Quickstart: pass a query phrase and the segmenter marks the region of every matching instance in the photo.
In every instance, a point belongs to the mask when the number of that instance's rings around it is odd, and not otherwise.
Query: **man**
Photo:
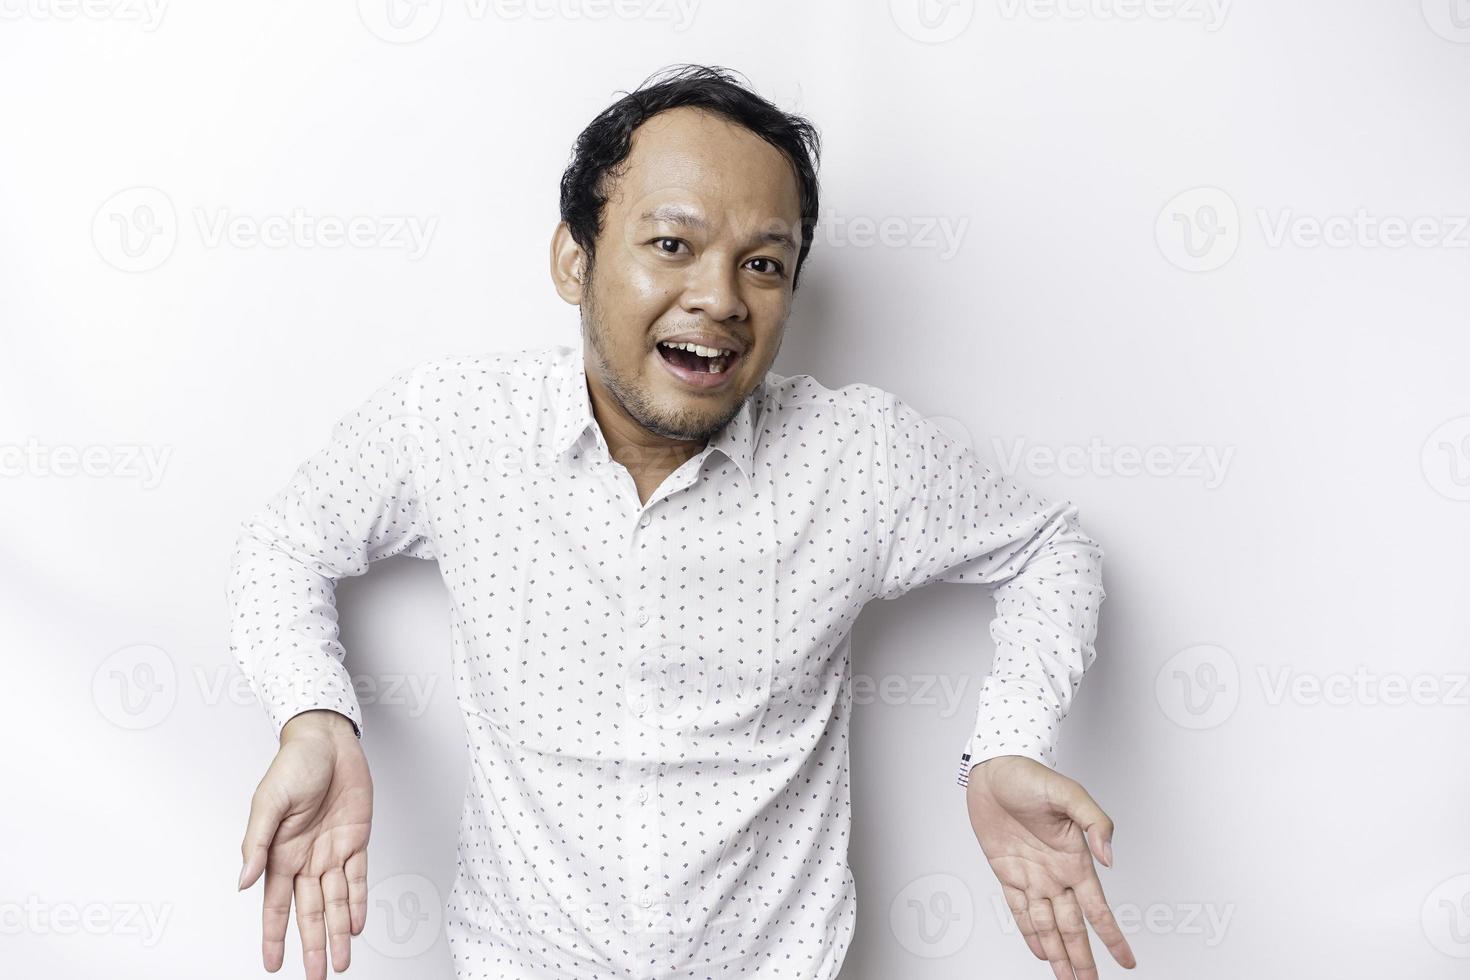
[[[334,429],[332,439],[242,530],[230,581],[232,649],[280,733],[280,750],[251,801],[240,888],[264,876],[265,968],[279,969],[293,899],[308,978],[345,968],[365,918],[372,784],[359,741],[361,717],[337,638],[333,584],[390,554],[437,560],[453,599],[452,661],[473,761],[445,930],[460,977],[835,977],[851,939],[856,907],[848,850],[849,627],[865,603],[936,581],[985,583],[996,591],[995,659],[960,766],[974,828],[1031,950],[1060,976],[1096,977],[1084,917],[1124,967],[1134,959],[1104,900],[1092,857],[1110,865],[1111,822],[1081,786],[1051,769],[1056,730],[1094,653],[1101,553],[1068,505],[1047,503],[1002,478],[895,396],[866,384],[834,389],[772,371],[818,212],[816,132],[716,69],[688,66],[657,77],[609,108],[581,134],[564,177],[550,260],[555,289],[581,311],[582,345],[430,360],[398,375]]]

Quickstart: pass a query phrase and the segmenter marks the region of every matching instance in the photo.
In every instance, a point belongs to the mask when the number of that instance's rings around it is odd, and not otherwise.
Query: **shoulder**
[[[886,401],[894,396],[869,383],[853,382],[839,386],[829,386],[808,374],[782,375],[772,371],[767,374],[764,383],[764,417],[771,420],[810,419],[825,417],[834,423],[866,428],[882,422]]]
[[[565,345],[548,345],[540,347],[500,351],[446,354],[429,357],[402,367],[382,387],[378,397],[390,397],[403,405],[414,405],[424,412],[452,409],[457,406],[544,400],[548,388],[554,389],[568,378],[577,351]]]
[[[766,396],[763,417],[767,428],[796,425],[805,429],[816,426],[877,440],[885,445],[915,440],[926,441],[951,425],[942,425],[943,419],[926,416],[897,393],[870,383],[854,382],[839,386],[829,386],[806,374],[785,376],[770,372],[765,383]]]
[[[498,351],[439,355],[419,361],[400,372],[399,377],[422,389],[453,387],[457,385],[524,385],[559,380],[565,377],[573,366],[578,366],[574,358],[575,350],[567,345],[547,345],[537,347]]]

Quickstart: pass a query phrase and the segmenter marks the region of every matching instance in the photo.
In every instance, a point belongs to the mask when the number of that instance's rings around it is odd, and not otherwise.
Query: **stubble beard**
[[[580,306],[583,338],[589,339],[596,365],[605,386],[627,415],[647,431],[664,438],[704,443],[724,429],[736,417],[750,392],[745,393],[724,416],[713,424],[701,423],[698,419],[683,413],[672,415],[658,411],[651,403],[644,388],[628,382],[617,374],[608,355],[612,343],[595,302],[589,283]]]

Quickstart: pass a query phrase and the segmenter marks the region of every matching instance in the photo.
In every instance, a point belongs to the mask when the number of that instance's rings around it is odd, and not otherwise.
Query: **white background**
[[[1241,0],[1222,9],[1203,0],[732,2],[427,1],[390,22],[385,0],[320,4],[0,0],[0,485],[5,704],[0,712],[0,971],[11,977],[259,977],[259,891],[234,892],[247,802],[274,749],[264,712],[249,699],[225,649],[224,585],[236,530],[343,416],[399,368],[437,354],[576,342],[576,311],[554,296],[546,269],[560,174],[574,137],[596,112],[658,67],[686,60],[732,66],[783,107],[810,115],[825,136],[822,221],[776,371],[892,389],[1037,490],[1073,501],[1108,557],[1099,657],[1062,732],[1060,768],[1085,784],[1117,822],[1115,867],[1102,878],[1139,958],[1135,977],[1462,977],[1470,963],[1470,845],[1465,834],[1470,654],[1470,390],[1466,390],[1470,7],[1464,0]],[[855,628],[854,867],[861,912],[843,978],[1049,977],[1016,935],[970,829],[954,774],[990,654],[990,601],[977,589],[941,585],[867,611]],[[395,558],[338,590],[349,666],[379,689],[363,701],[378,804],[369,865],[375,901],[349,977],[451,977],[436,905],[448,891],[466,762],[448,669],[447,601],[433,565]],[[312,221],[360,219],[361,243],[334,246],[304,231],[267,246],[247,236],[296,211]],[[428,918],[408,922],[404,893],[427,898]],[[293,925],[284,977],[301,975]],[[397,221],[429,231],[413,248]]]

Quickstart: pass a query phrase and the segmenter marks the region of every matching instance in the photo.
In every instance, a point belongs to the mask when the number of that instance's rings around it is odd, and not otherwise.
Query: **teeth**
[[[689,351],[703,357],[710,358],[729,355],[732,351],[707,347],[698,344],[683,342],[661,342],[662,346]]]

